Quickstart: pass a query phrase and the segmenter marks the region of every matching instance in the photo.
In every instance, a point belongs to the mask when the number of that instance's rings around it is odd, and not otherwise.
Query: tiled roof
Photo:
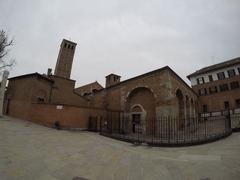
[[[200,69],[193,73],[187,76],[188,79],[193,76],[194,76],[205,73],[220,69],[228,67],[233,65],[238,64],[240,63],[240,57],[226,61],[220,63],[205,67],[201,69]]]
[[[101,89],[103,88],[101,84],[100,84],[96,81],[91,83],[75,88],[76,89],[80,89],[85,87],[94,85],[94,84],[98,85]]]
[[[9,78],[8,80],[18,79],[22,78],[26,78],[35,76],[49,81],[52,82],[54,81],[52,80],[45,75],[40,74],[36,72],[36,73],[27,74],[14,77]]]
[[[194,93],[195,93],[189,85],[176,73],[168,66],[164,66],[164,67],[148,72],[144,74],[142,74],[138,76],[122,81],[117,84],[114,85],[103,89],[101,90],[110,89],[114,87],[118,86],[125,83],[136,79],[139,78],[151,75],[152,74],[166,70],[167,70],[173,73],[186,87]]]

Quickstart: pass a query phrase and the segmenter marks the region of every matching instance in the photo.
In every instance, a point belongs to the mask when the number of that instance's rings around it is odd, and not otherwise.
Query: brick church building
[[[131,120],[137,120],[144,124],[150,119],[154,118],[172,116],[184,119],[180,122],[183,126],[189,119],[198,115],[198,94],[182,80],[170,67],[166,66],[156,70],[122,81],[120,76],[115,74],[110,74],[106,76],[106,84],[103,88],[98,82],[94,82],[81,87],[75,87],[75,80],[71,80],[71,75],[72,65],[77,44],[68,40],[63,39],[58,56],[54,73],[53,75],[49,69],[47,74],[32,73],[10,78],[8,84],[5,102],[5,113],[10,116],[17,117],[48,126],[53,126],[56,121],[64,128],[71,129],[87,129],[89,126],[89,118],[95,118],[104,120],[109,112],[121,112]]]

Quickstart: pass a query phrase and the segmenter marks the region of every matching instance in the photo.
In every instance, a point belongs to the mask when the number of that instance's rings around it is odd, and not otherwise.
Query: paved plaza
[[[77,131],[73,131],[57,130],[45,127],[25,121],[6,117],[0,119],[0,180],[81,180],[85,179],[90,180],[137,180],[141,179],[152,180],[232,180],[240,180],[240,133],[235,133],[225,139],[212,143],[188,147],[173,148],[138,146],[101,136],[96,133]]]

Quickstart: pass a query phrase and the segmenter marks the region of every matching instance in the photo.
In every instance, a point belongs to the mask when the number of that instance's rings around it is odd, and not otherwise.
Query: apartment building
[[[199,96],[199,113],[216,112],[223,111],[229,109],[231,110],[231,113],[240,113],[240,57],[237,58],[233,59],[217,64],[203,68],[187,76],[190,81],[191,81],[191,85],[193,89]]]

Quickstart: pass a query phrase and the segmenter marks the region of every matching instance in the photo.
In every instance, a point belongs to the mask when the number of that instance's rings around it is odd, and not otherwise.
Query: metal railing
[[[174,117],[165,117],[151,118],[147,117],[145,121],[136,122],[124,114],[120,114],[116,116],[108,116],[104,121],[104,119],[100,121],[100,134],[106,136],[118,139],[125,141],[136,143],[146,143],[150,145],[163,146],[179,146],[199,144],[214,141],[221,138],[228,136],[232,133],[231,120],[228,116],[214,117],[209,118],[205,117],[201,118],[195,118],[181,119]]]

